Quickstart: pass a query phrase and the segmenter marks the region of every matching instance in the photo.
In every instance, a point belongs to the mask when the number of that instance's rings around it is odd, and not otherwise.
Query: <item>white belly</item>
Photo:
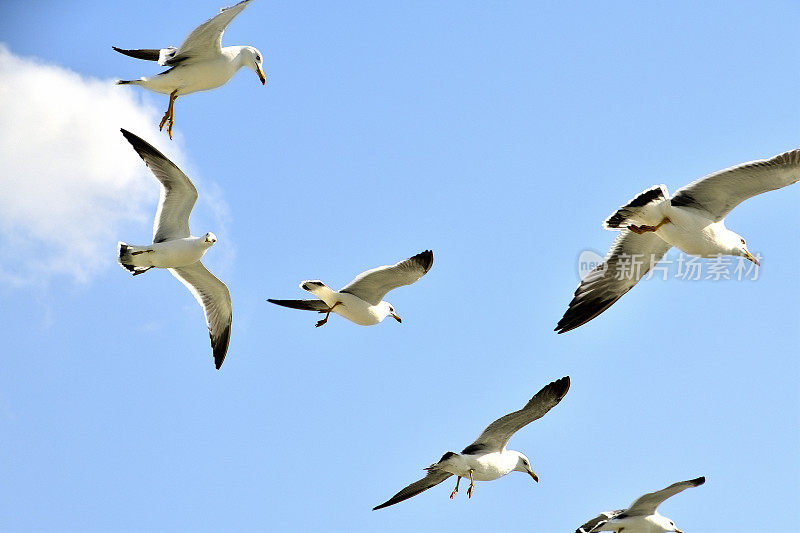
[[[712,257],[720,254],[720,249],[715,243],[715,237],[719,228],[723,227],[721,222],[715,222],[702,216],[694,210],[685,209],[679,207],[670,209],[669,213],[670,223],[665,224],[655,233],[669,244],[678,248],[688,254],[703,257]]]
[[[343,303],[336,306],[333,312],[357,324],[365,326],[379,324],[382,320],[375,312],[375,307],[355,296],[347,293],[337,293],[337,300]],[[333,302],[330,303],[326,301],[331,306]]]
[[[177,89],[179,95],[189,94],[195,92],[213,89],[221,86],[228,82],[238,69],[230,62],[223,58],[220,58],[184,66],[180,65],[162,74],[149,78],[145,78],[141,85],[153,91],[168,94]]]
[[[663,533],[665,529],[655,522],[653,515],[649,516],[639,516],[623,518],[622,520],[613,519],[608,522],[605,527],[613,531],[618,531],[623,530],[622,533]]]
[[[472,479],[478,481],[488,481],[497,479],[506,475],[512,471],[517,464],[518,460],[518,456],[506,453],[494,452],[483,455],[461,455],[448,462],[443,469],[449,472],[462,477],[469,477],[469,471],[473,470]]]
[[[137,266],[167,268],[171,268],[187,266],[200,260],[208,249],[204,237],[190,237],[142,246],[132,246],[133,257]],[[143,253],[135,253],[141,251]]]

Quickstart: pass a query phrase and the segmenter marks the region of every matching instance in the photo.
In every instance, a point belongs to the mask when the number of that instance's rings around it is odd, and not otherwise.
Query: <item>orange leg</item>
[[[473,470],[469,470],[469,473],[470,485],[467,490],[468,499],[469,497],[470,499],[474,490],[474,481],[472,475],[473,474]]]
[[[453,491],[451,492],[450,499],[453,499],[458,492],[461,476],[458,476],[456,485]]]
[[[640,235],[646,232],[654,232],[658,230],[662,226],[667,223],[671,222],[668,217],[664,217],[656,226],[652,226],[642,225],[643,226],[630,225],[626,228],[633,232]]]
[[[337,302],[337,303],[327,310],[325,318],[321,320],[316,323],[315,327],[319,327],[323,325],[327,322],[328,319],[330,314],[334,308],[342,303],[343,302]]]
[[[168,108],[166,112],[159,125],[159,131],[163,130],[163,126],[168,122],[168,134],[171,140],[172,138],[172,129],[174,122],[174,103],[177,98],[177,89],[170,93],[170,98]]]

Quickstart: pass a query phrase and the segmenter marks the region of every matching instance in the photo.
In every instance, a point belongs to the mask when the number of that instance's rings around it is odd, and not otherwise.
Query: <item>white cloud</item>
[[[132,91],[114,85],[113,81],[85,77],[62,67],[45,64],[35,59],[16,56],[0,42],[0,148],[0,282],[15,284],[45,283],[54,276],[66,276],[80,282],[88,281],[95,274],[113,265],[116,241],[121,239],[120,228],[133,222],[150,227],[159,191],[149,171],[118,131],[122,126],[151,142],[180,166],[185,159],[174,143],[156,129],[162,112],[137,100]]]

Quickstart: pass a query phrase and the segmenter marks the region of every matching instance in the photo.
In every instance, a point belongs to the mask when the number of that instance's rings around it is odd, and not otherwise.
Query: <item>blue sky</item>
[[[711,171],[800,147],[796,26],[800,8],[795,2],[672,3],[518,2],[255,2],[228,27],[223,44],[251,44],[263,52],[267,86],[244,69],[226,87],[177,100],[174,142],[155,130],[168,98],[112,83],[160,71],[159,66],[118,55],[110,48],[178,45],[190,30],[222,7],[218,0],[153,2],[3,2],[0,23],[3,65],[26,65],[0,77],[0,315],[5,325],[5,369],[0,375],[0,524],[13,531],[571,531],[601,511],[623,507],[643,493],[704,474],[708,483],[667,501],[660,510],[687,533],[792,531],[800,498],[800,398],[797,186],[759,196],[735,209],[726,223],[764,257],[757,280],[645,280],[598,319],[564,336],[552,332],[577,286],[577,256],[586,249],[604,253],[615,236],[600,225],[619,205],[651,185],[664,183],[671,191]],[[190,222],[194,235],[213,230],[219,240],[203,262],[229,286],[235,311],[230,349],[222,371],[215,371],[201,310],[183,286],[162,270],[133,278],[114,264],[116,241],[147,242],[158,193],[155,181],[118,132],[121,126],[142,136],[182,165],[201,195]],[[558,407],[514,436],[509,446],[528,454],[541,483],[516,473],[449,501],[449,481],[395,507],[371,512],[448,450],[460,451],[494,418],[520,407],[544,384],[570,374],[573,387]],[[430,247],[436,263],[425,278],[388,296],[403,321],[361,328],[337,316],[316,330],[316,315],[269,305],[265,298],[302,298],[299,281],[318,278],[338,288],[367,268],[396,262]]]

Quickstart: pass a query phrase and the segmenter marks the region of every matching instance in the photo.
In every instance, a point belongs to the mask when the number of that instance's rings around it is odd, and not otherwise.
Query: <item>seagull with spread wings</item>
[[[433,253],[429,249],[394,265],[381,266],[362,273],[337,292],[318,280],[304,281],[300,284],[301,288],[316,295],[319,299],[301,300],[284,300],[268,299],[269,302],[286,307],[325,313],[325,318],[316,323],[317,328],[326,323],[332,311],[359,325],[372,325],[380,323],[389,315],[399,322],[403,322],[389,302],[383,301],[383,297],[390,291],[398,287],[414,283],[430,270],[433,263]]]
[[[182,171],[154,147],[131,132],[121,129],[122,133],[157,178],[161,186],[160,198],[153,229],[153,244],[137,246],[120,242],[118,246],[118,262],[136,277],[154,267],[165,268],[188,288],[203,308],[210,335],[216,369],[220,368],[226,355],[229,343],[232,314],[231,300],[227,286],[207,270],[201,262],[201,258],[216,241],[216,236],[210,232],[201,237],[191,237],[188,220],[198,195],[194,185]]]
[[[753,196],[793,184],[800,179],[800,148],[768,159],[748,162],[716,172],[699,179],[680,189],[670,198],[665,185],[655,186],[641,193],[607,219],[604,224],[605,229],[620,231],[604,261],[585,276],[579,285],[567,310],[555,329],[559,334],[579,327],[601,314],[633,287],[674,246],[688,254],[702,257],[741,256],[760,266],[759,261],[749,252],[744,238],[725,227],[724,219],[734,207]]]
[[[522,409],[506,415],[491,423],[472,444],[468,446],[459,454],[449,451],[444,454],[438,462],[426,468],[428,473],[425,477],[404,488],[387,501],[372,509],[375,510],[390,506],[410,498],[444,481],[453,475],[458,476],[455,488],[450,495],[451,500],[457,494],[461,477],[466,477],[471,481],[466,493],[470,498],[474,490],[474,481],[488,481],[498,479],[513,471],[520,471],[528,474],[538,483],[538,477],[531,468],[530,460],[520,452],[506,449],[508,441],[519,429],[540,418],[561,401],[568,391],[571,379],[567,376],[545,385]]]
[[[618,533],[661,533],[670,532],[683,533],[675,525],[673,521],[659,514],[656,509],[663,501],[688,488],[696,487],[705,483],[705,477],[699,477],[695,479],[675,483],[659,491],[645,494],[633,502],[628,509],[604,512],[577,529],[575,533],[593,533],[601,531],[612,531]]]
[[[223,33],[232,20],[248,5],[251,0],[244,0],[232,6],[222,9],[219,14],[199,26],[191,32],[180,47],[176,48],[172,46],[162,49],[135,49],[129,50],[111,47],[118,52],[139,59],[154,61],[171,69],[151,77],[143,77],[137,80],[119,80],[116,84],[130,84],[140,86],[152,91],[169,95],[169,106],[159,125],[160,130],[165,124],[171,140],[174,121],[174,104],[177,97],[195,92],[217,88],[227,83],[240,68],[247,67],[256,72],[262,84],[266,83],[261,52],[251,46],[234,46],[220,47]]]

